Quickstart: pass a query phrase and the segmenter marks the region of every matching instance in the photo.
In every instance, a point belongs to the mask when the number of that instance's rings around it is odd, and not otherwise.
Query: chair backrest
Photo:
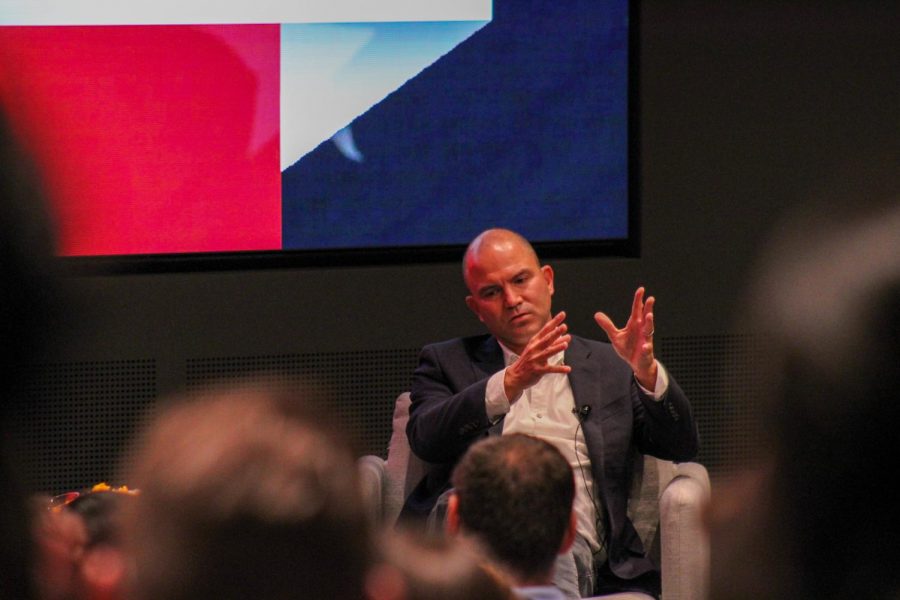
[[[406,427],[409,417],[410,396],[409,392],[404,392],[397,397],[392,422],[392,432],[388,449],[388,456],[386,464],[386,488],[384,498],[384,523],[391,526],[397,519],[406,497],[424,476],[428,469],[429,464],[418,458],[410,449],[406,432]]]
[[[384,522],[389,525],[395,522],[406,497],[425,475],[430,465],[416,456],[410,449],[406,433],[406,427],[409,416],[410,397],[409,392],[403,392],[396,400],[386,466],[386,487],[384,495]],[[659,499],[662,492],[675,474],[676,466],[671,462],[635,453],[634,458],[632,486],[628,506],[628,514],[635,526],[647,550],[658,548],[657,534],[659,521]]]

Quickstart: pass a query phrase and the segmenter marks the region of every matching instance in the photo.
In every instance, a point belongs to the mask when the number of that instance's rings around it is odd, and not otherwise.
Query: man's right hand
[[[548,373],[567,373],[571,372],[571,367],[563,364],[552,365],[548,364],[548,360],[557,353],[566,349],[572,337],[567,334],[567,326],[564,322],[566,316],[565,312],[560,312],[546,323],[532,338],[524,348],[519,358],[505,370],[504,381],[505,393],[511,404],[518,400],[524,390],[536,384],[542,376]]]

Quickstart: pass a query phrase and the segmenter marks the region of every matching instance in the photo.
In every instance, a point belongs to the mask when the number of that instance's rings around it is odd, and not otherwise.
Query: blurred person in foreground
[[[452,479],[454,490],[448,501],[447,532],[473,539],[485,548],[490,561],[513,582],[514,590],[519,597],[534,600],[563,600],[564,594],[552,582],[557,555],[569,549],[576,533],[576,517],[572,509],[575,490],[574,473],[562,454],[548,442],[522,434],[512,434],[505,436],[495,436],[473,444],[455,468]]]
[[[550,265],[541,265],[532,245],[517,233],[504,229],[490,229],[475,237],[463,256],[463,277],[470,293],[464,301],[486,328],[489,334],[448,340],[423,347],[413,376],[407,433],[413,453],[431,464],[430,470],[405,501],[402,519],[427,518],[449,494],[451,470],[470,445],[488,435],[527,433],[553,443],[579,475],[575,501],[578,532],[569,551],[559,557],[555,578],[560,588],[571,598],[626,591],[660,595],[660,567],[648,554],[626,512],[634,450],[668,460],[687,461],[695,457],[700,441],[688,398],[654,356],[655,300],[640,287],[634,295],[629,319],[621,330],[601,311],[593,316],[609,340],[609,344],[568,334],[565,312],[551,313],[555,273]]]
[[[135,501],[136,492],[129,490],[124,486],[116,488],[102,483],[95,486],[89,491],[81,494],[65,506],[65,511],[77,515],[83,523],[86,531],[86,541],[79,561],[76,581],[78,598],[85,600],[118,600],[124,597],[124,581],[127,561],[122,546],[121,515],[128,504]]]
[[[861,215],[857,207],[850,211],[792,214],[786,236],[767,246],[770,250],[751,288],[749,315],[753,327],[765,337],[766,351],[754,400],[759,409],[757,433],[762,443],[755,463],[713,494],[710,515],[712,562],[712,599],[789,599],[900,598],[900,522],[896,518],[897,497],[890,479],[900,470],[900,444],[897,431],[900,414],[900,195],[892,204]]]
[[[123,517],[125,546],[134,567],[128,578],[129,598],[144,600],[201,600],[310,598],[355,599],[362,597],[364,577],[370,561],[372,542],[361,498],[354,457],[349,447],[327,426],[324,414],[309,400],[314,394],[306,387],[288,393],[281,385],[267,388],[220,388],[168,403],[143,432],[135,452],[128,480],[140,491]]]
[[[36,596],[42,600],[78,600],[79,571],[88,537],[87,529],[83,520],[76,513],[66,510],[53,510],[49,508],[50,497],[36,496],[32,502],[32,532],[34,544],[33,575]]]
[[[367,578],[366,600],[516,600],[508,582],[501,574],[482,562],[480,552],[461,539],[434,535],[424,535],[419,531],[400,529],[383,531],[378,543],[378,563]]]
[[[34,573],[38,595],[41,600],[121,600],[124,596],[123,586],[126,561],[121,545],[120,515],[123,507],[134,498],[134,492],[100,483],[89,489],[69,492],[48,498],[40,496],[33,499],[34,522],[33,527],[36,545]]]
[[[19,432],[12,423],[21,403],[28,375],[35,373],[32,368],[42,354],[56,339],[62,313],[62,287],[54,262],[55,234],[36,170],[14,136],[4,114],[0,114],[0,347],[2,351],[0,358],[0,600],[36,598],[32,573],[35,560],[29,507],[20,469],[22,461],[17,454]]]

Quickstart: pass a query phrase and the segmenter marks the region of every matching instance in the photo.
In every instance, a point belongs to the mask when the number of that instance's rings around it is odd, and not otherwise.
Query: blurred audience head
[[[114,488],[104,483],[95,486],[91,490],[81,493],[65,505],[64,509],[73,512],[81,517],[87,529],[87,545],[91,547],[105,544],[117,546],[121,544],[121,516],[123,508],[133,501],[137,493],[126,488]]]
[[[4,581],[0,588],[0,598],[34,598],[31,576],[33,552],[29,514],[19,468],[22,462],[16,456],[15,433],[10,416],[15,414],[30,366],[50,343],[59,315],[59,281],[54,272],[54,234],[36,171],[14,136],[5,115],[0,114],[0,345],[2,352],[0,359],[0,572]]]
[[[125,508],[135,501],[136,497],[134,493],[102,485],[87,493],[83,493],[65,507],[68,512],[78,515],[84,524],[86,535],[86,541],[78,568],[77,591],[79,598],[86,600],[116,600],[124,597],[124,584],[127,560],[122,544],[121,518]]]
[[[36,597],[42,600],[75,600],[78,587],[79,569],[88,539],[87,529],[83,520],[76,513],[66,510],[50,510],[48,498],[37,497],[33,502],[33,515],[31,520],[35,545],[33,578],[36,584]]]
[[[128,479],[140,492],[124,515],[125,541],[135,568],[129,582],[133,598],[150,600],[255,598],[262,599],[295,597],[324,598],[360,598],[372,546],[360,494],[354,455],[325,424],[324,412],[315,409],[302,388],[290,394],[279,386],[265,390],[238,387],[215,389],[166,404],[145,430],[130,462],[134,465]]]
[[[419,530],[399,530],[384,531],[378,546],[378,562],[367,577],[366,596],[369,600],[513,600],[513,595],[508,583],[502,575],[480,559],[481,553],[473,548],[470,543],[459,538],[428,535]]]
[[[39,599],[44,600],[118,600],[125,597],[123,588],[126,560],[121,545],[120,515],[124,506],[134,498],[133,493],[114,491],[104,484],[99,484],[103,491],[87,490],[63,494],[48,499],[36,498],[34,502],[34,532],[36,543],[35,577]]]
[[[900,525],[895,517],[896,499],[889,477],[900,470],[900,438],[896,433],[900,379],[900,201],[872,210],[793,216],[792,223],[772,244],[755,280],[746,315],[765,343],[765,355],[758,386],[748,398],[759,410],[758,434],[763,444],[758,464],[712,495],[713,598],[816,598],[895,597],[900,594]]]
[[[447,521],[449,530],[477,540],[486,550],[491,559],[518,585],[543,585],[551,582],[556,556],[570,547],[574,538],[575,524],[572,508],[575,491],[573,470],[559,451],[547,441],[521,434],[488,437],[472,445],[454,469],[452,480],[454,491],[449,500]]]

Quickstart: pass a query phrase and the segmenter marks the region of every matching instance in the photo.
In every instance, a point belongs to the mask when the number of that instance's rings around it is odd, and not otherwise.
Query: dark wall
[[[900,15],[896,3],[854,2],[644,2],[641,12],[640,72],[643,241],[640,259],[574,259],[554,261],[557,279],[556,307],[567,310],[572,330],[583,335],[600,335],[591,316],[601,308],[620,321],[626,314],[634,287],[644,283],[658,299],[657,324],[665,363],[666,339],[717,339],[734,333],[733,323],[751,265],[768,232],[787,208],[805,203],[844,184],[896,189],[900,111],[898,44]],[[65,353],[72,360],[153,359],[156,363],[158,392],[168,392],[185,384],[185,362],[196,358],[414,349],[429,341],[480,331],[479,323],[466,311],[458,264],[80,277],[71,282],[93,309],[94,319]]]

